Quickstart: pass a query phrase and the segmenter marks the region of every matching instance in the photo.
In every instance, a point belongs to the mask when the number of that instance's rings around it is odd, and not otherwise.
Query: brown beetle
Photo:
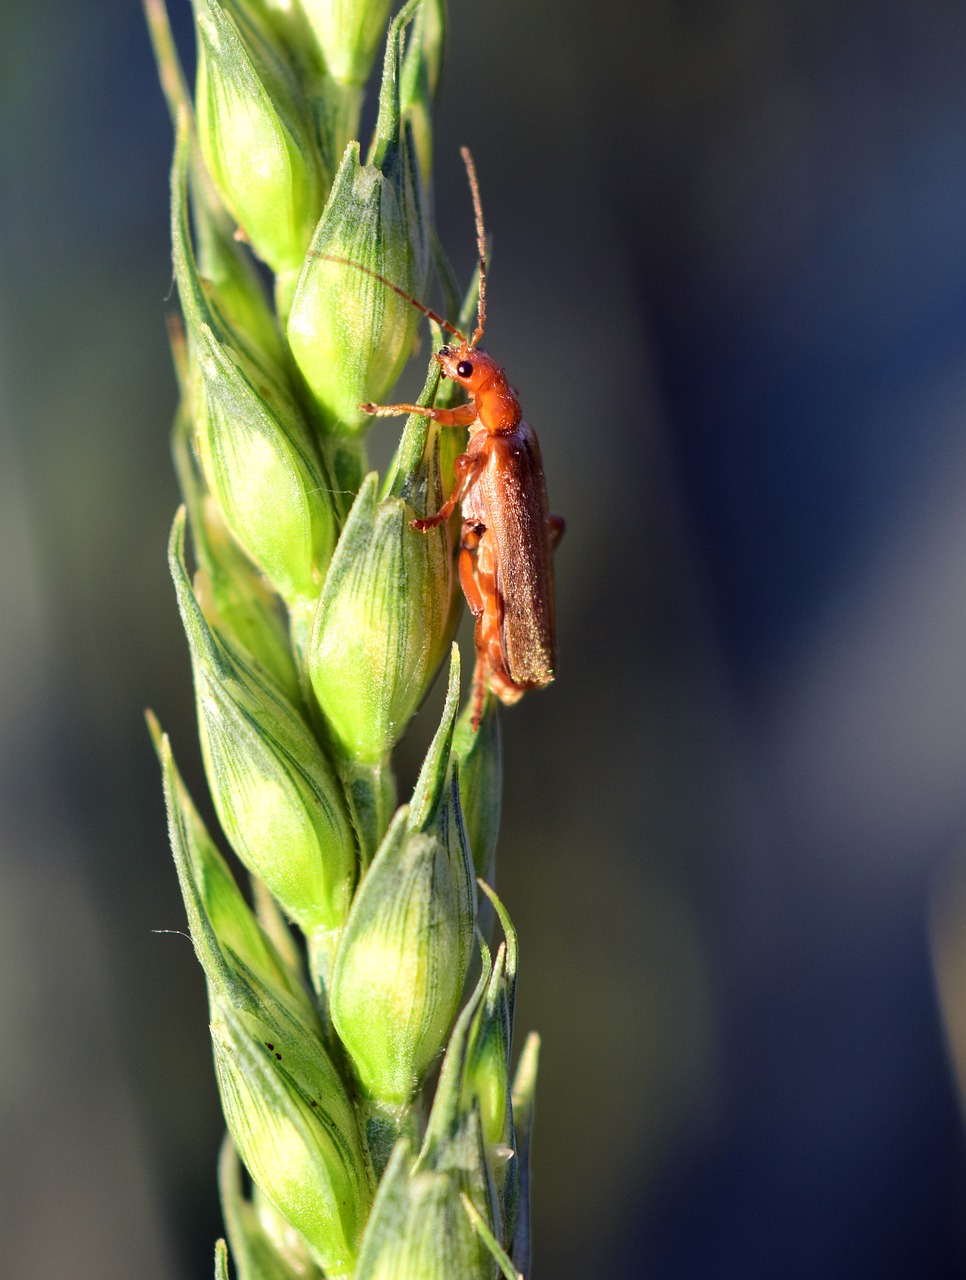
[[[365,413],[381,416],[421,413],[443,426],[469,427],[468,447],[455,461],[455,485],[451,495],[437,514],[412,521],[412,527],[423,532],[445,521],[460,502],[462,518],[459,564],[460,584],[475,620],[474,727],[479,723],[487,686],[506,704],[514,703],[529,689],[544,687],[554,679],[556,659],[553,552],[564,530],[564,520],[549,513],[541,456],[536,434],[523,419],[520,404],[500,365],[478,346],[485,326],[486,280],[484,229],[476,171],[468,148],[462,150],[473,198],[479,259],[478,323],[469,341],[458,329],[384,278],[358,264],[329,255],[321,255],[355,266],[381,281],[458,339],[458,345],[445,345],[435,356],[444,374],[462,386],[469,397],[466,404],[450,410],[405,404],[360,406]]]

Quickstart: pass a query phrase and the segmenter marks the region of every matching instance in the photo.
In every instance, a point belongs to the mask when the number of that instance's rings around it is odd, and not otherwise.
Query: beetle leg
[[[488,618],[481,616],[477,623],[477,636],[485,642],[482,649],[478,646],[479,655],[477,669],[483,664],[484,674],[484,681],[504,705],[512,705],[521,699],[527,687],[515,683],[507,670],[501,635],[502,629],[502,608],[499,609],[498,621],[493,620],[493,625],[487,626]],[[482,694],[480,704],[482,708]]]
[[[474,669],[472,689],[473,714],[471,724],[474,733],[478,729],[484,706],[488,681],[490,656],[483,637],[487,605],[492,603],[492,585],[489,586],[489,599],[485,594],[480,580],[478,559],[475,555],[485,529],[474,522],[464,521],[462,531],[458,564],[460,583],[469,608],[475,619],[474,641],[477,658]]]
[[[484,610],[484,597],[477,577],[476,564],[473,553],[479,545],[483,530],[482,526],[464,521],[458,565],[460,582],[465,598],[474,618],[479,618]]]
[[[556,515],[549,515],[547,521],[550,534],[551,550],[555,551],[562,538],[566,528],[566,524],[564,518]]]
[[[499,670],[491,671],[489,679],[489,687],[505,705],[513,705],[522,698],[526,688],[517,684],[506,674],[503,668]]]
[[[477,412],[474,402],[470,402],[453,409],[441,409],[404,403],[391,405],[379,405],[368,403],[359,405],[361,411],[372,416],[397,416],[405,414],[416,414],[430,418],[445,427],[469,426],[476,420]]]
[[[484,464],[478,457],[472,457],[468,454],[461,454],[455,459],[454,472],[456,480],[452,493],[437,513],[423,518],[418,518],[410,522],[410,528],[424,532],[446,521],[462,498]]]
[[[485,655],[478,653],[473,675],[472,690],[472,701],[473,711],[471,723],[471,728],[474,733],[478,730],[482,717],[487,692],[488,674]]]
[[[464,520],[461,533],[459,561],[460,583],[468,605],[475,619],[474,640],[476,655],[472,688],[473,714],[471,724],[473,731],[477,730],[482,716],[488,686],[495,664],[502,666],[503,662],[501,647],[502,602],[493,573],[486,570],[478,553],[486,528],[477,522]]]
[[[484,594],[486,588],[478,582],[477,587],[480,594],[481,610],[476,616],[474,638],[477,657],[473,677],[473,710],[472,727],[475,732],[479,725],[488,687],[505,703],[516,701],[522,694],[523,690],[517,689],[506,674],[501,639],[502,601],[493,593]]]
[[[484,526],[470,521],[463,522],[459,560],[459,574],[462,590],[475,620],[474,641],[477,658],[474,670],[472,700],[473,704],[472,729],[477,730],[482,716],[488,686],[504,701],[516,701],[521,694],[505,674],[505,663],[501,640],[503,603],[497,587],[495,575],[481,568],[479,557],[475,555],[486,531]],[[507,690],[513,695],[507,698]]]
[[[465,596],[476,619],[474,638],[477,656],[473,686],[473,728],[478,726],[485,701],[487,687],[505,704],[513,704],[522,697],[524,689],[513,681],[507,668],[503,644],[504,602],[498,583],[498,577],[489,557],[480,553],[473,559],[471,551],[479,547],[486,530],[481,525],[466,521],[463,526],[460,576]],[[464,564],[473,579],[469,585],[464,577]]]

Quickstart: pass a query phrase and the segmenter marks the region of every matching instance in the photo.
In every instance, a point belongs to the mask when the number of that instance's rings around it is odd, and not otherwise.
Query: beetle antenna
[[[477,325],[469,345],[474,348],[483,336],[486,313],[486,262],[484,225],[478,180],[474,160],[468,147],[462,146],[461,155],[466,168],[472,197],[475,220],[479,265],[478,316]]]
[[[355,268],[386,286],[431,320],[435,322],[445,331],[459,339],[464,344],[466,340],[462,332],[427,306],[413,297],[389,279],[364,265],[345,257],[325,252],[321,253],[310,251],[309,255]]]

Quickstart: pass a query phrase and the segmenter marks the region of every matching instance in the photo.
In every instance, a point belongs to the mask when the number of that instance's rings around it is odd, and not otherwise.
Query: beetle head
[[[440,365],[444,376],[451,378],[465,389],[470,395],[474,395],[477,389],[499,371],[499,367],[491,356],[483,350],[464,341],[457,345],[444,346],[436,353],[435,358]]]

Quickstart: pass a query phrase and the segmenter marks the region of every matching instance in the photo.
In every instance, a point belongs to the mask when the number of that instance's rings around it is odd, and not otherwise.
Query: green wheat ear
[[[444,0],[409,0],[388,24],[389,0],[193,0],[199,61],[193,98],[177,60],[163,0],[143,0],[176,136],[171,185],[173,260],[183,320],[171,329],[180,396],[172,443],[185,505],[174,518],[168,559],[192,663],[202,755],[221,834],[251,878],[253,908],[194,805],[160,726],[148,717],[163,774],[171,844],[196,952],[208,987],[215,1068],[228,1131],[218,1169],[227,1238],[215,1246],[215,1280],[285,1280],[493,1280],[529,1269],[529,1147],[538,1042],[532,1035],[510,1075],[518,939],[491,885],[500,809],[500,738],[495,703],[488,699],[478,730],[460,710],[460,655],[451,642],[460,610],[452,537],[445,523],[426,536],[409,523],[440,508],[452,464],[441,469],[439,432],[426,416],[410,417],[388,476],[368,472],[362,403],[386,397],[412,348],[419,313],[372,277],[331,258],[349,259],[425,298],[432,245],[447,298],[455,293],[431,226],[432,116],[446,22]],[[449,682],[442,717],[409,802],[399,806],[392,753],[449,652]],[[381,41],[384,48],[375,134],[364,151],[357,137],[361,106]],[[420,404],[435,404],[440,372],[432,361]],[[499,945],[492,956],[484,938],[498,922]],[[274,274],[273,302],[262,283]]]

